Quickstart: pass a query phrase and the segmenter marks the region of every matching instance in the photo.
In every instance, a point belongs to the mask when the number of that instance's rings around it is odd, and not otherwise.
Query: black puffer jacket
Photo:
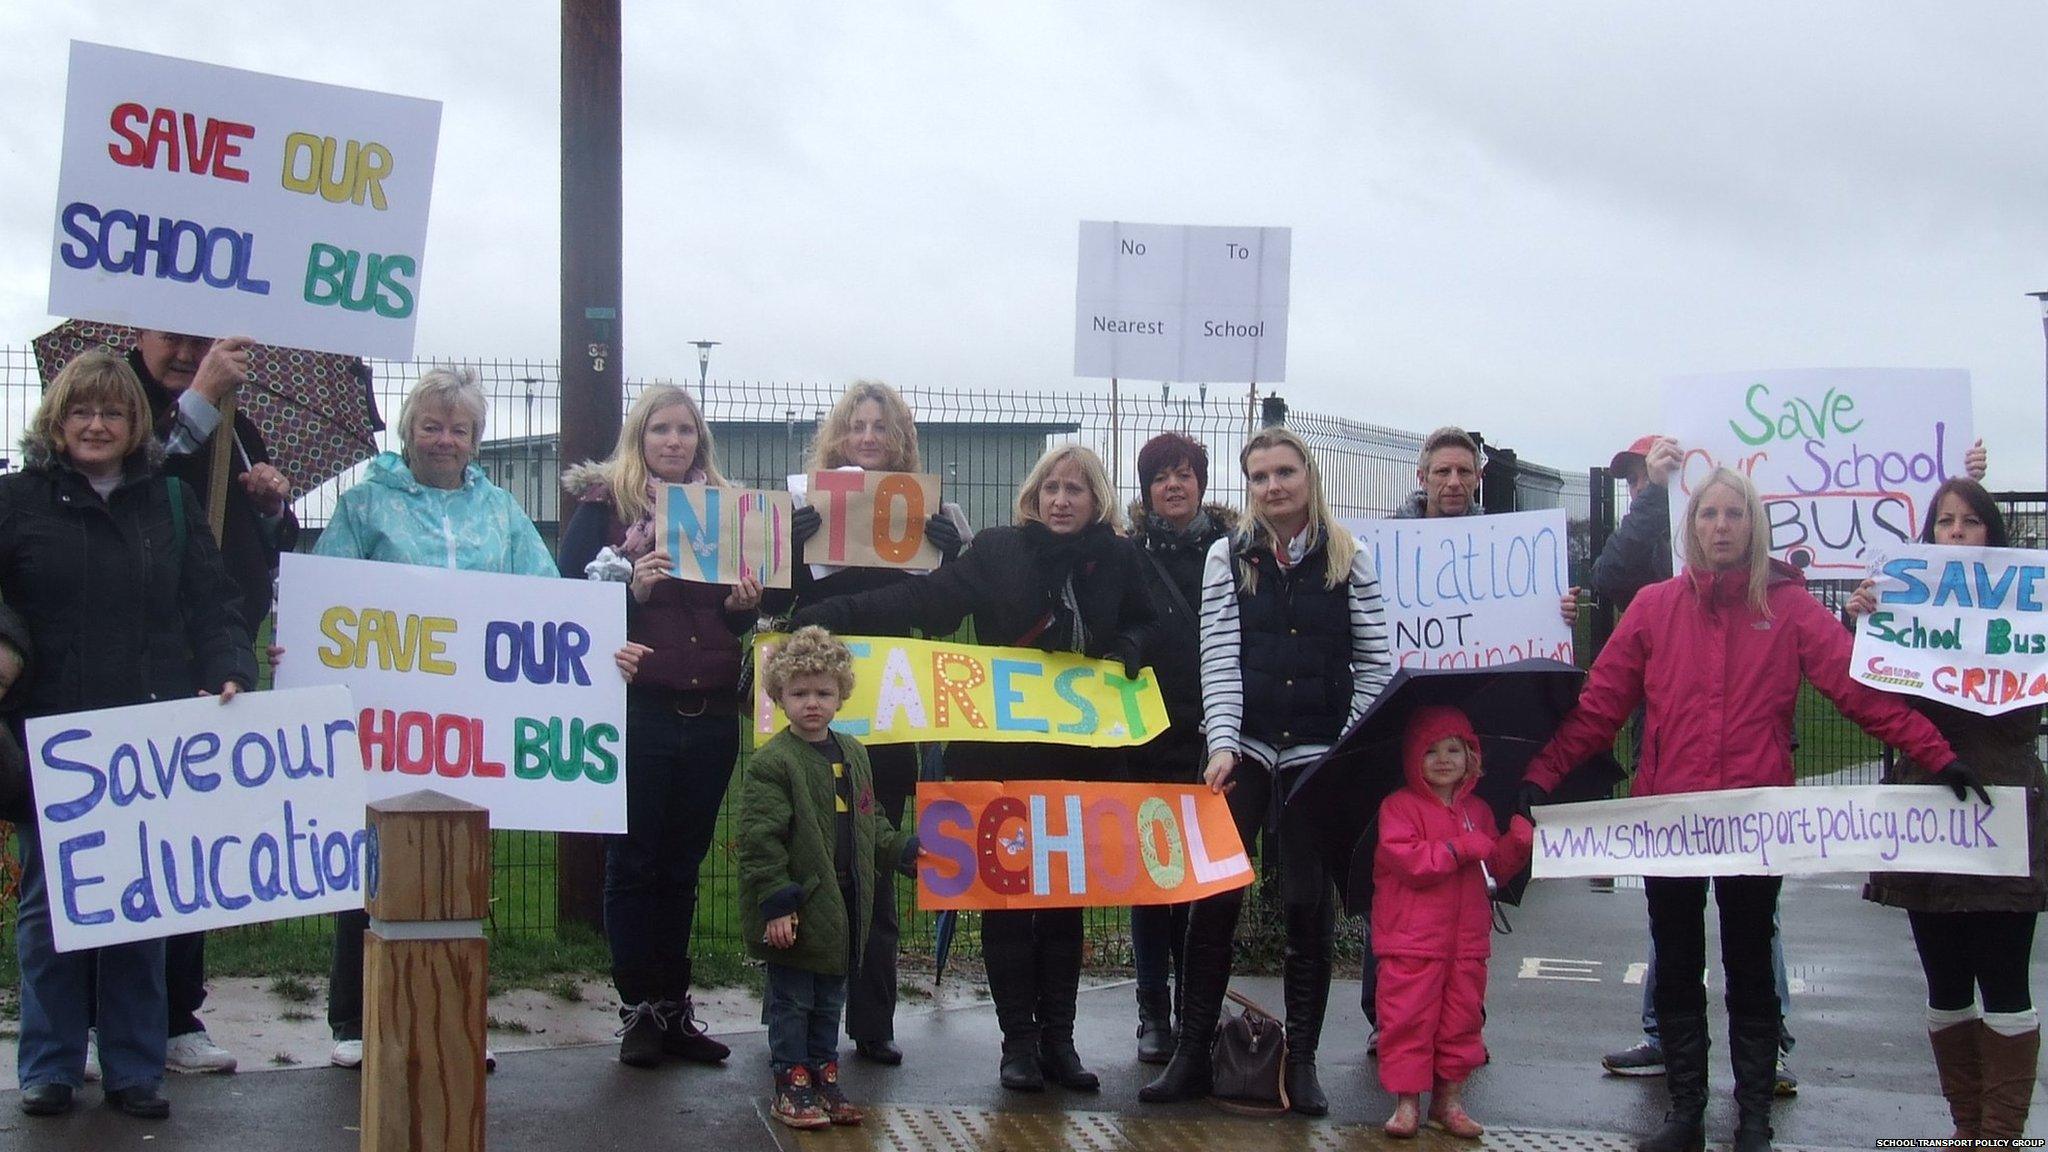
[[[20,615],[4,604],[0,604],[0,641],[19,658],[19,667],[15,678],[0,695],[0,820],[14,821],[15,814],[25,814],[28,808],[28,771],[22,745],[15,730],[15,718],[29,678],[34,669],[33,642],[25,622]]]
[[[1204,566],[1209,547],[1236,527],[1237,513],[1221,505],[1204,505],[1201,518],[1186,532],[1178,532],[1148,513],[1140,502],[1132,502],[1129,512],[1136,530],[1132,538],[1140,554],[1144,578],[1159,620],[1148,658],[1158,677],[1171,724],[1167,734],[1131,751],[1132,775],[1154,782],[1190,782],[1199,776],[1203,760],[1202,716],[1203,712],[1200,667],[1200,612]]]
[[[1264,543],[1236,550],[1235,563],[1256,572],[1255,590],[1239,595],[1242,676],[1244,689],[1243,732],[1278,748],[1308,743],[1334,743],[1343,731],[1352,700],[1350,585],[1324,586],[1326,536],[1322,536],[1292,567],[1282,568]]]

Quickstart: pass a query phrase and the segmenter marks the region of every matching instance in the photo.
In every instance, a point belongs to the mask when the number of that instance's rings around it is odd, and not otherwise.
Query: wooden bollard
[[[480,1152],[484,1148],[487,945],[482,929],[490,894],[489,810],[428,789],[368,804],[369,860],[365,902],[371,920],[364,944],[364,1043],[360,1148],[365,1152]]]

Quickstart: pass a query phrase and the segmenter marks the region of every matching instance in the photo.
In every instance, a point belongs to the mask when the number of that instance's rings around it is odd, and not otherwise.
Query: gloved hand
[[[924,524],[924,536],[941,554],[945,562],[949,562],[957,558],[962,548],[962,542],[958,529],[949,516],[942,513],[933,513]]]
[[[821,526],[821,516],[814,507],[805,506],[794,510],[791,520],[791,537],[793,550],[800,554],[808,540],[816,534]]]
[[[838,629],[834,627],[833,614],[830,610],[832,602],[829,600],[823,603],[811,605],[794,613],[787,622],[787,631],[792,633],[806,626],[820,626],[836,633]]]
[[[1495,845],[1495,839],[1484,832],[1475,829],[1464,832],[1453,838],[1451,842],[1453,852],[1461,863],[1483,860],[1491,854]]]
[[[1523,782],[1518,795],[1516,813],[1533,821],[1533,806],[1548,802],[1549,791],[1532,782]]]
[[[1958,758],[1932,776],[1933,782],[1950,787],[1958,801],[1964,800],[1968,791],[1974,790],[1978,798],[1987,808],[1993,805],[1985,787],[1975,771]]]
[[[1136,681],[1143,670],[1144,658],[1137,642],[1133,638],[1120,636],[1113,643],[1107,658],[1120,663],[1126,680]]]

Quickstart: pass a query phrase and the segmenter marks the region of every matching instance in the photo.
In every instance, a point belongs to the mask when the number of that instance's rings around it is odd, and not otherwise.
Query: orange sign
[[[1223,797],[1199,786],[1038,781],[921,783],[917,789],[918,836],[928,856],[919,866],[919,909],[1006,909],[1167,904],[1193,900],[1249,885],[1254,874]]]

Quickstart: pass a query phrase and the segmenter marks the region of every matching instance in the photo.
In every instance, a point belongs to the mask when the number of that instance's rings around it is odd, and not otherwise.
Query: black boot
[[[1773,1015],[1730,1017],[1731,1064],[1734,1072],[1738,1119],[1733,1146],[1734,1152],[1771,1152],[1773,1131],[1769,1120],[1773,1103],[1780,1031],[1779,1019]]]
[[[1046,1078],[1069,1090],[1091,1092],[1099,1090],[1099,1078],[1083,1065],[1073,1042],[1078,991],[1084,948],[1083,923],[1079,909],[1038,912],[1035,951],[1038,986],[1037,1017],[1040,1029],[1039,1057]]]
[[[1038,990],[1037,966],[1030,934],[1030,912],[992,911],[983,914],[982,925],[983,954],[989,988],[1003,1037],[1000,1078],[1003,1088],[1019,1091],[1043,1091],[1044,1078],[1039,1059],[1040,1028],[1037,1016]]]
[[[1139,1020],[1137,1057],[1142,1064],[1166,1064],[1175,1052],[1175,1040],[1172,1029],[1171,1014],[1172,991],[1164,987],[1151,989],[1140,987],[1137,994]]]
[[[1708,1089],[1707,1062],[1709,1045],[1705,1016],[1659,1012],[1659,1030],[1665,1065],[1665,1079],[1670,1102],[1661,1128],[1638,1144],[1638,1152],[1704,1152],[1703,1121]],[[1776,1026],[1774,1020],[1770,1045],[1774,1058],[1776,1042]],[[1765,1094],[1769,1097],[1771,1069],[1766,1069]]]
[[[622,1025],[615,1034],[620,1038],[619,1061],[631,1067],[650,1068],[660,1065],[663,1057],[663,1033],[666,1027],[654,989],[659,986],[642,974],[614,969],[613,977],[620,1001],[619,1017]]]
[[[660,1005],[666,1025],[662,1038],[664,1053],[690,1062],[710,1064],[724,1061],[730,1054],[730,1048],[709,1035],[695,1017],[690,991],[691,962],[686,958],[670,984],[670,993]]]
[[[1243,893],[1229,892],[1197,902],[1191,911],[1185,949],[1182,978],[1176,990],[1181,1003],[1175,1052],[1161,1075],[1138,1091],[1141,1102],[1165,1103],[1204,1098],[1210,1094],[1212,1083],[1211,1049],[1229,981],[1232,945]]]
[[[1303,1115],[1319,1117],[1328,1114],[1328,1100],[1319,1083],[1315,1061],[1329,994],[1334,923],[1334,904],[1327,900],[1316,904],[1284,904],[1285,944],[1283,955],[1283,988],[1286,1016],[1287,1061],[1286,1084],[1292,1110]]]

